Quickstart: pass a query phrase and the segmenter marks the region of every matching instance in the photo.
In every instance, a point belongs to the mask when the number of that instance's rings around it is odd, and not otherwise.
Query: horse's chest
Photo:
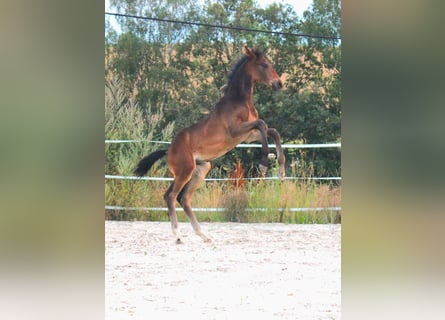
[[[249,113],[249,117],[248,117],[247,121],[250,121],[248,122],[258,120],[258,114],[257,112],[255,113]]]
[[[259,116],[258,117],[258,112],[254,106],[252,105],[250,106],[248,106],[248,114],[247,121],[253,121],[258,120]]]

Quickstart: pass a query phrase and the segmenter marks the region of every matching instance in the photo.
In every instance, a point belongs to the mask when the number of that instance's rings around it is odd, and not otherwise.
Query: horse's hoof
[[[184,243],[179,237],[176,241],[176,244],[184,244]]]
[[[201,232],[198,232],[197,235],[199,235],[202,239],[204,242],[209,243],[213,241]]]

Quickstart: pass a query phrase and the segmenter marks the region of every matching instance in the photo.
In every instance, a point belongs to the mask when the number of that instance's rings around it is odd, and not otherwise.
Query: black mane
[[[240,59],[233,64],[232,68],[229,72],[227,78],[227,84],[225,87],[225,93],[227,93],[230,86],[237,73],[244,65],[247,61],[248,60],[248,56],[247,55],[243,55]],[[252,51],[256,56],[258,58],[262,57],[264,53],[257,49],[256,49]]]

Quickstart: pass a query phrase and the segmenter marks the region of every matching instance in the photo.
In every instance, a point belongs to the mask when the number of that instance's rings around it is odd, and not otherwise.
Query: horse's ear
[[[256,57],[255,53],[250,50],[246,45],[244,48],[245,49],[245,53],[249,58],[250,59],[255,59]]]

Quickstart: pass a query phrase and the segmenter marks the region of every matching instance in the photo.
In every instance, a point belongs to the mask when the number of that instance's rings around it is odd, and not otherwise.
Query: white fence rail
[[[290,148],[294,149],[313,148],[341,148],[341,143],[328,143],[324,144],[283,144],[282,149]],[[173,178],[165,177],[139,177],[131,176],[109,175],[105,175],[105,179],[128,180],[170,181],[173,181]],[[162,207],[129,207],[109,205],[105,205],[105,209],[110,210],[143,211],[168,211],[168,208]],[[274,208],[279,211],[300,212],[317,211],[341,211],[341,207],[327,207],[323,208]],[[105,140],[105,144],[134,143],[138,143],[142,142],[164,144],[169,144],[172,142],[151,140]],[[341,180],[341,177],[285,177],[286,180]],[[199,212],[221,212],[225,210],[224,208],[193,208],[194,211]],[[205,181],[236,181],[236,178],[206,178]],[[250,148],[261,147],[261,144],[238,144],[237,148]],[[265,177],[263,178],[242,178],[245,180],[278,180],[278,177]],[[273,208],[250,208],[245,211],[265,211],[270,210]],[[276,144],[268,144],[269,148],[276,148]],[[182,208],[177,208],[178,211],[182,211]]]
[[[280,212],[284,211],[295,212],[299,212],[322,211],[341,211],[341,207],[324,207],[326,208],[321,207],[313,208],[310,207],[306,208],[247,208],[244,210],[248,212],[257,211],[261,211],[276,210]],[[116,206],[106,205],[104,209],[113,210],[117,210],[140,211],[163,211],[167,212],[169,208],[161,207],[130,207]],[[223,208],[192,208],[193,211],[200,212],[223,212],[227,209]],[[178,211],[184,211],[183,208],[179,207],[175,209]]]
[[[289,148],[293,149],[314,148],[341,148],[341,143],[327,143],[325,144],[283,144],[282,147],[284,149]],[[150,143],[167,144],[172,143],[167,141],[147,140],[105,140],[106,145],[107,144],[132,143],[136,143],[145,142]],[[254,147],[258,148],[263,146],[260,144],[239,144],[235,147],[242,148],[250,148]],[[268,144],[268,148],[276,148],[276,144]]]
[[[105,175],[105,179],[126,180],[135,180],[158,181],[173,181],[173,178],[167,177],[168,178],[162,177],[141,177],[131,176],[109,175]],[[284,180],[341,180],[341,177],[285,177]],[[203,181],[238,181],[242,179],[235,178],[207,178]],[[279,180],[279,177],[265,177],[261,178],[260,177],[256,178],[241,178],[246,181],[257,180]]]

